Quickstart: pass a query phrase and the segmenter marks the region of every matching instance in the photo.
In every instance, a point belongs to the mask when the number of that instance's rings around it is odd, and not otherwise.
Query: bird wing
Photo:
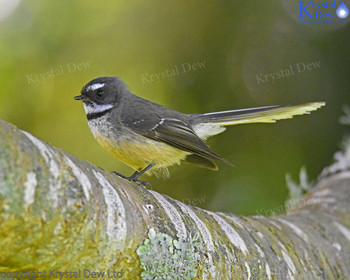
[[[196,156],[189,156],[188,162],[212,169],[217,169],[216,165],[209,160],[219,160],[231,164],[225,159],[211,150],[186,122],[175,118],[158,118],[157,121],[154,117],[151,122],[148,117],[148,121],[140,121],[129,122],[128,127],[132,129],[133,131],[146,137],[157,141],[165,143],[175,148],[191,153]]]

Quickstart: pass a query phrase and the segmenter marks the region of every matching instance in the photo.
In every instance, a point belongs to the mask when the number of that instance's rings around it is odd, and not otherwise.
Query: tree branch
[[[350,279],[350,147],[344,152],[336,153],[336,162],[324,170],[315,187],[298,203],[297,207],[286,214],[270,217],[259,216],[243,217],[224,213],[212,212],[188,205],[131,183],[57,149],[8,123],[0,121],[0,218],[1,222],[0,237],[0,272],[12,273],[45,273],[47,277],[56,273],[66,273],[67,279],[79,272],[81,278],[92,272],[115,273],[113,278],[134,279],[145,279],[176,279],[169,276],[176,275],[184,279]],[[162,256],[157,262],[155,256]]]

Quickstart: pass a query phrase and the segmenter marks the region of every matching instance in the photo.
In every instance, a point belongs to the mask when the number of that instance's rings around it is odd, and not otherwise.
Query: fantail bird
[[[208,137],[216,135],[225,131],[225,126],[249,123],[271,123],[277,120],[291,118],[295,115],[302,115],[318,109],[326,102],[316,102],[293,105],[280,105],[207,113],[185,114],[165,107],[139,97],[131,93],[125,83],[119,77],[101,77],[91,81],[82,88],[81,94],[73,99],[82,101],[87,117],[89,126],[93,135],[102,147],[121,161],[135,170],[134,174],[129,177],[124,176],[116,172],[116,174],[131,181],[150,185],[146,182],[138,180],[139,176],[146,172],[167,171],[167,167],[184,161],[202,167],[214,170],[218,169],[214,159],[230,164],[227,160],[211,150],[204,142]]]

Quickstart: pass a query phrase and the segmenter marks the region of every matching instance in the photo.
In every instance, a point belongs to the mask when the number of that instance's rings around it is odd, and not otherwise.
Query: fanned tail
[[[289,119],[296,115],[308,114],[313,111],[325,105],[325,102],[311,102],[313,103],[308,103],[292,105],[279,105],[245,109],[216,112],[211,113],[199,114],[194,124],[205,123],[210,123],[215,124],[220,126],[224,126],[248,123],[272,123],[282,119]]]
[[[211,136],[216,135],[224,131],[226,126],[239,124],[258,123],[272,123],[282,119],[289,119],[296,115],[308,114],[325,105],[325,102],[311,102],[313,103],[308,103],[292,105],[278,105],[246,109],[225,111],[201,114],[193,114],[193,123],[192,121],[193,128],[199,137],[204,140]]]

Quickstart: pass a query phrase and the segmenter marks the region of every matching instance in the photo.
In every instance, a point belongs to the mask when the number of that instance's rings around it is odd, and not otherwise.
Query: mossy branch
[[[324,171],[318,182],[304,198],[301,206],[285,214],[268,218],[263,216],[243,217],[230,214],[209,212],[183,203],[133,184],[51,146],[8,123],[0,121],[0,273],[45,273],[48,277],[56,273],[66,273],[66,279],[75,277],[74,273],[91,273],[96,272],[101,273],[99,279],[107,278],[107,273],[123,279],[141,279],[142,270],[144,279],[174,279],[174,274],[183,279],[350,279],[350,144],[346,151],[337,153],[336,162]],[[152,262],[151,257],[158,261]]]

